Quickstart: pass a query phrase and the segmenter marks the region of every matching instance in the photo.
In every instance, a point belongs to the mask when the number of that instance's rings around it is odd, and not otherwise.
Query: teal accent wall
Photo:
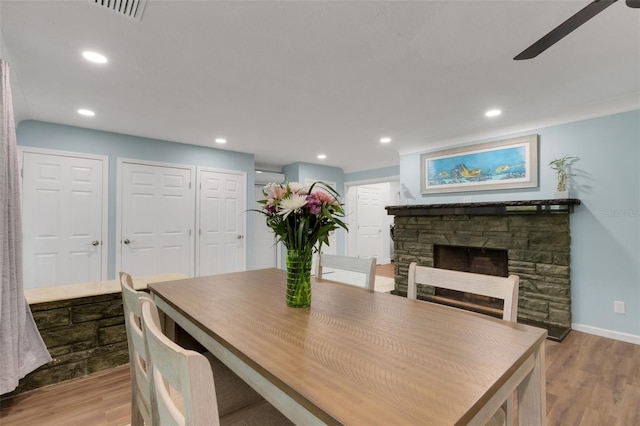
[[[500,139],[527,134],[539,134],[539,187],[523,190],[487,191],[431,195],[420,195],[420,153],[400,155],[401,204],[420,204],[464,202],[464,197],[471,197],[471,202],[540,199],[554,198],[556,173],[547,166],[550,161],[568,154],[581,158],[574,164],[573,171],[576,175],[569,185],[570,197],[580,199],[582,203],[571,216],[571,250],[572,312],[574,324],[630,335],[637,340],[640,335],[640,110],[537,129],[533,131],[496,138]],[[623,301],[626,305],[626,315],[614,314],[614,301]]]
[[[389,178],[396,177],[400,175],[400,169],[399,165],[395,165],[397,166],[392,166],[381,168],[363,171],[348,173],[346,173],[344,177],[346,183],[351,182],[355,182],[378,179]]]
[[[43,122],[30,120],[20,122],[16,129],[18,146],[41,148],[109,156],[108,229],[108,279],[116,278],[115,264],[116,242],[116,222],[117,168],[118,158],[123,158],[206,167],[246,172],[247,188],[247,206],[254,206],[254,155],[160,140],[158,140]],[[246,254],[247,267],[249,270],[254,263],[253,254],[253,222],[247,213],[245,225],[247,239]]]
[[[299,163],[292,163],[294,164],[290,164],[283,166],[282,171],[282,172],[285,176],[285,181],[288,182],[298,182],[300,181],[299,176]]]

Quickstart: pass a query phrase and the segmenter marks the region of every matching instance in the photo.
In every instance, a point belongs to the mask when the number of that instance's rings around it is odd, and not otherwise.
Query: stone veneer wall
[[[16,390],[3,396],[12,396],[29,390],[75,378],[82,377],[88,374],[128,363],[129,359],[121,293],[103,295],[30,305],[34,319],[53,360],[23,378]]]
[[[571,323],[570,272],[570,234],[568,214],[532,214],[528,215],[483,216],[479,215],[401,216],[395,216],[394,234],[395,264],[395,292],[406,295],[408,267],[415,260],[419,265],[433,266],[433,244],[504,249],[508,251],[508,273],[519,275],[520,281],[518,318],[550,325],[570,328]],[[433,294],[433,288],[419,288],[419,295]]]

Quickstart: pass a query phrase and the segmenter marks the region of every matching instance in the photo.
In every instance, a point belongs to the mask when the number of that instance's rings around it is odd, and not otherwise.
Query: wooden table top
[[[381,293],[370,293],[360,288],[312,279],[312,308],[300,309],[286,307],[285,299],[286,271],[267,269],[149,284],[152,291],[327,424],[466,424],[480,409],[499,386],[545,341],[546,330],[508,322],[448,307]]]

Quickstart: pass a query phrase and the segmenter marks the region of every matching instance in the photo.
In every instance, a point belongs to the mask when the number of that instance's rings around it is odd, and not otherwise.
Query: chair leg
[[[503,406],[506,414],[505,424],[508,426],[514,426],[515,414],[516,401],[517,395],[515,390],[514,393],[509,396],[505,402]]]
[[[138,392],[135,371],[133,371],[133,364],[130,372],[131,390],[131,421],[130,426],[144,426],[145,422],[139,407]]]
[[[131,410],[131,426],[144,426],[145,424],[144,419],[142,415],[138,406],[138,402],[137,397],[133,397],[132,399]]]

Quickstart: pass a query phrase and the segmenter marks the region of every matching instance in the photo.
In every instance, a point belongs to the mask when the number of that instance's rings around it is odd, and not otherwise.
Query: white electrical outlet
[[[614,312],[618,314],[625,314],[625,303],[621,301],[614,301]]]

